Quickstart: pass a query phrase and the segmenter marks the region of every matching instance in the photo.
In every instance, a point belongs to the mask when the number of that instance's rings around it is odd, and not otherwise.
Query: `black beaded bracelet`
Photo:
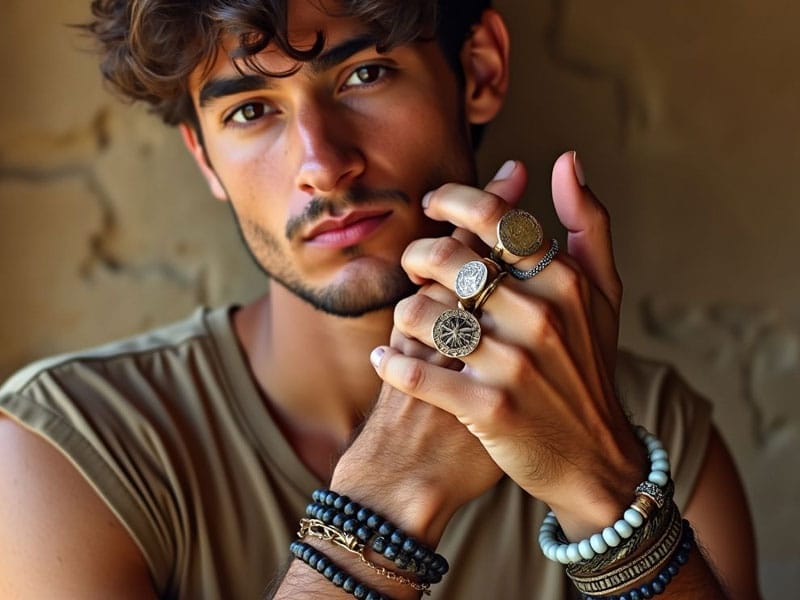
[[[324,554],[308,544],[298,541],[293,541],[290,545],[290,550],[293,555],[321,574],[328,580],[336,586],[351,594],[359,600],[389,600],[377,591],[371,589],[352,576],[348,574],[334,563]]]
[[[694,533],[688,521],[682,520],[683,531],[679,546],[666,566],[649,582],[622,594],[610,596],[592,596],[584,595],[584,600],[646,600],[663,593],[670,582],[678,573],[681,567],[687,563],[691,552],[695,545]]]
[[[425,583],[438,583],[449,569],[449,565],[446,559],[409,536],[386,519],[347,497],[325,489],[318,489],[312,493],[313,504],[308,505],[306,512],[308,516],[321,520],[354,535],[361,541],[394,563],[398,568],[411,572]]]

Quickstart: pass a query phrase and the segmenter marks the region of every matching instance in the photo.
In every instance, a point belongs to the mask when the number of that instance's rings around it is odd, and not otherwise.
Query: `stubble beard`
[[[277,238],[257,223],[239,218],[233,210],[239,234],[248,253],[258,268],[272,280],[316,309],[331,315],[353,318],[375,311],[393,307],[400,300],[415,293],[418,288],[410,279],[399,264],[384,264],[381,269],[371,268],[369,275],[361,274],[344,277],[345,281],[317,287],[311,286],[292,270],[279,266],[289,264]],[[342,250],[353,255],[351,259],[356,260],[361,252],[356,246]]]

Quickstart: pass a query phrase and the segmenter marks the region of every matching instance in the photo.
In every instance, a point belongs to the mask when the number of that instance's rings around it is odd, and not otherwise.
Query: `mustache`
[[[403,191],[396,189],[380,189],[360,187],[355,187],[350,189],[342,196],[336,199],[313,197],[304,208],[301,214],[291,217],[287,222],[285,229],[286,239],[290,241],[297,236],[302,228],[312,224],[324,215],[330,215],[345,207],[358,206],[378,201],[388,201],[392,203],[411,204],[410,197]]]

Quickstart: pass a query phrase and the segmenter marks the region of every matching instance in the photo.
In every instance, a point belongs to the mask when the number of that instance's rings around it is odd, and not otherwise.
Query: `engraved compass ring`
[[[501,218],[497,225],[497,236],[498,240],[491,252],[491,258],[497,261],[502,261],[511,263],[516,262],[525,257],[533,255],[541,246],[543,241],[543,231],[541,225],[535,217],[526,211],[518,209],[512,209]]]
[[[481,326],[476,317],[466,310],[458,309],[448,309],[441,313],[434,323],[432,330],[433,341],[436,348],[443,355],[453,358],[462,358],[473,352],[477,347],[481,338]]]

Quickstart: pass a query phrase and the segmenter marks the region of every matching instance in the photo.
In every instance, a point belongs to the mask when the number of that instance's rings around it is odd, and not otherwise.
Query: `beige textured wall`
[[[787,0],[764,2],[664,2],[557,0],[534,2],[498,1],[510,18],[514,39],[514,83],[509,106],[489,135],[480,160],[486,175],[509,156],[525,159],[531,170],[530,205],[554,228],[548,188],[550,162],[563,149],[578,148],[591,185],[613,211],[618,261],[627,286],[622,338],[627,345],[676,363],[689,380],[714,401],[716,418],[742,469],[756,515],[763,587],[769,599],[800,595],[800,552],[796,543],[800,478],[793,459],[800,449],[800,406],[795,400],[800,381],[800,279],[796,274],[800,185],[793,169],[799,160],[800,40],[794,31],[800,8]],[[54,2],[4,0],[0,28],[0,253],[0,377],[35,357],[106,340],[185,315],[194,305],[249,299],[266,285],[241,249],[224,206],[211,200],[176,138],[142,110],[121,105],[102,90],[92,56],[79,50],[85,44],[63,24],[84,20],[89,0]]]

